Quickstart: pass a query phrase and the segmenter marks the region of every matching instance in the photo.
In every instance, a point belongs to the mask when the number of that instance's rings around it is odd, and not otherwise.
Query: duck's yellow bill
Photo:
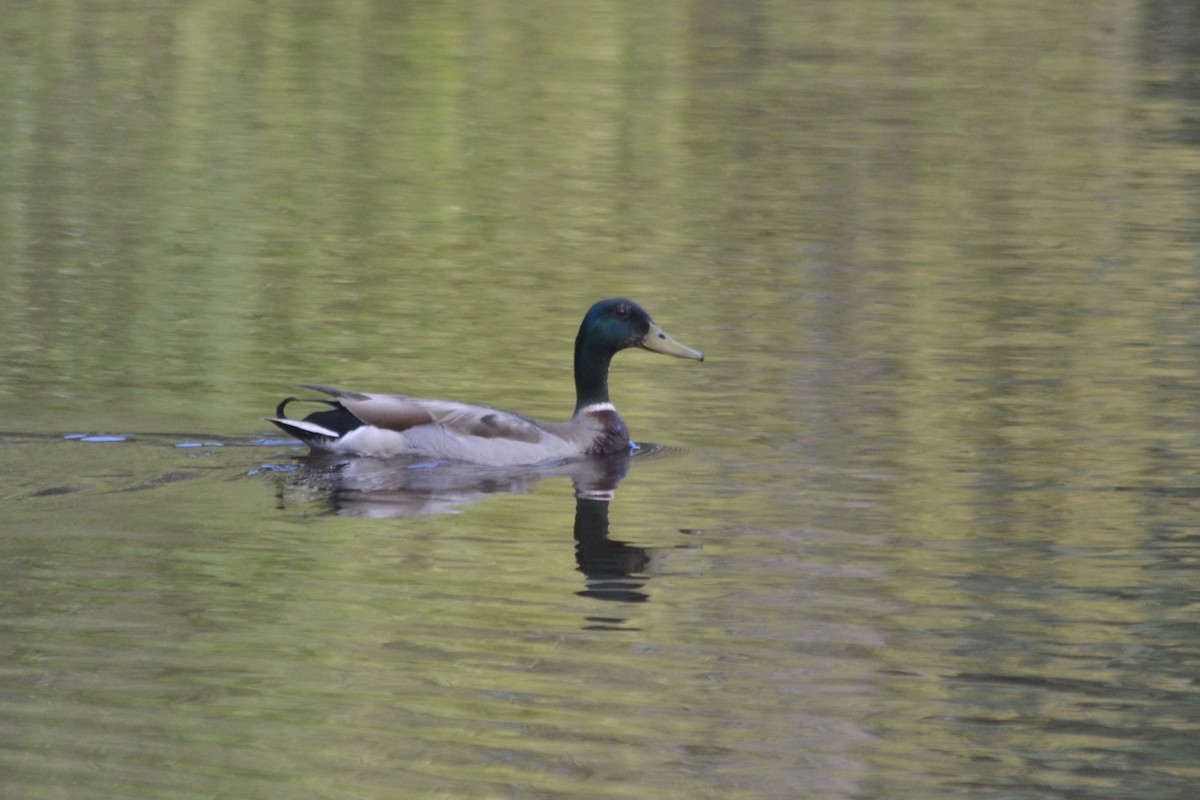
[[[700,361],[704,360],[703,353],[688,347],[675,340],[667,334],[656,324],[651,322],[649,331],[641,344],[643,348],[656,352],[677,357],[694,359]]]

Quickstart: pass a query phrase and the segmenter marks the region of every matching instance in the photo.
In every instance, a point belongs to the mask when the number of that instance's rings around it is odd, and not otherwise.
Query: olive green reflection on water
[[[397,774],[413,792],[486,796],[513,788],[632,796],[771,795],[921,797],[962,793],[1122,796],[1122,770],[1139,776],[1139,797],[1183,797],[1196,772],[1186,748],[1196,731],[1189,531],[1195,529],[1197,292],[1195,25],[1168,23],[1186,4],[906,3],[226,4],[29,4],[5,10],[0,32],[0,428],[45,436],[4,448],[5,522],[15,691],[5,759],[43,796],[92,779],[97,740],[116,766],[95,791],[173,787],[184,760],[190,789],[262,796],[336,792],[347,779],[365,796],[393,796]],[[549,480],[527,496],[494,496],[457,516],[391,523],[327,517],[323,503],[274,508],[275,484],[247,472],[292,466],[289,449],[242,449],[292,382],[311,381],[477,400],[553,418],[571,410],[570,345],[583,310],[616,293],[640,300],[670,333],[710,356],[702,367],[624,353],[614,363],[612,391],[636,439],[673,445],[679,458],[632,471],[610,510],[616,538],[680,556],[608,639],[580,630],[587,617],[605,617],[576,568],[570,489]],[[169,448],[83,449],[56,439],[77,431],[182,432],[232,443],[203,460]]]
[[[854,4],[814,11],[803,7],[587,5],[587,10],[463,5],[424,9],[349,3],[323,9],[233,5],[132,13],[81,6],[64,15],[27,7],[11,19],[2,93],[15,112],[0,132],[13,180],[1,216],[8,406],[20,403],[19,385],[47,386],[62,414],[99,399],[122,422],[134,416],[115,407],[134,402],[160,420],[180,416],[227,429],[227,408],[250,417],[282,382],[317,377],[420,391],[481,395],[508,404],[545,397],[547,411],[569,406],[570,386],[549,364],[565,359],[578,315],[598,295],[634,295],[686,342],[690,319],[713,328],[704,346],[742,362],[722,383],[771,385],[752,399],[784,410],[804,405],[800,374],[780,376],[780,363],[824,346],[843,356],[871,354],[907,373],[938,379],[944,349],[986,345],[1015,351],[1078,332],[1093,343],[1066,375],[1113,368],[1112,344],[1183,322],[1155,315],[1089,315],[1136,291],[1173,295],[1189,277],[1182,242],[1136,239],[1137,228],[1189,214],[1176,177],[1200,166],[1190,147],[1145,149],[1145,137],[1171,110],[1144,102],[1130,115],[1136,73],[1122,48],[1136,19],[1094,4],[1033,14],[1033,4],[1005,10]],[[222,394],[221,408],[190,401],[207,391]],[[530,342],[556,342],[559,349],[529,354]],[[654,392],[672,393],[675,377],[653,382]],[[948,429],[926,418],[922,437]]]

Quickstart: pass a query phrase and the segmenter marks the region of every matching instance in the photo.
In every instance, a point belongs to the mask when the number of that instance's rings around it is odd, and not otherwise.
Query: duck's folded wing
[[[347,410],[365,424],[396,431],[403,431],[426,425],[437,425],[452,434],[490,439],[503,439],[531,443],[542,440],[543,431],[536,422],[522,415],[486,406],[452,401],[411,397],[402,395],[357,392],[316,385],[303,386],[331,395]]]

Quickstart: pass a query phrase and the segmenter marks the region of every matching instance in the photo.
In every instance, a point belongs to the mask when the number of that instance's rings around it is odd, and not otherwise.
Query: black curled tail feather
[[[361,426],[362,422],[336,400],[329,400],[314,398],[307,398],[287,397],[277,405],[275,416],[281,420],[289,420],[285,413],[286,406],[292,402],[311,403],[317,403],[330,406],[329,410],[315,412],[304,417],[303,421],[315,424],[341,436]]]
[[[286,420],[285,408],[290,403],[299,399],[295,397],[287,397],[278,404],[275,411],[275,415],[277,418]]]

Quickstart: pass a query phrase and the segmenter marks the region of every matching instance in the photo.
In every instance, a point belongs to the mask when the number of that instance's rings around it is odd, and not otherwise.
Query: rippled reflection
[[[315,452],[307,457],[301,470],[280,486],[278,497],[282,505],[319,498],[337,515],[383,519],[432,514],[456,514],[494,494],[527,494],[537,482],[555,478],[570,478],[574,490],[575,508],[573,531],[578,571],[585,575],[585,587],[577,594],[599,600],[639,603],[649,600],[645,587],[658,553],[668,549],[637,546],[610,536],[609,507],[635,459],[630,452],[541,466],[485,467],[457,462],[401,459],[350,458]],[[604,617],[589,617],[590,627],[601,627],[624,620]]]

